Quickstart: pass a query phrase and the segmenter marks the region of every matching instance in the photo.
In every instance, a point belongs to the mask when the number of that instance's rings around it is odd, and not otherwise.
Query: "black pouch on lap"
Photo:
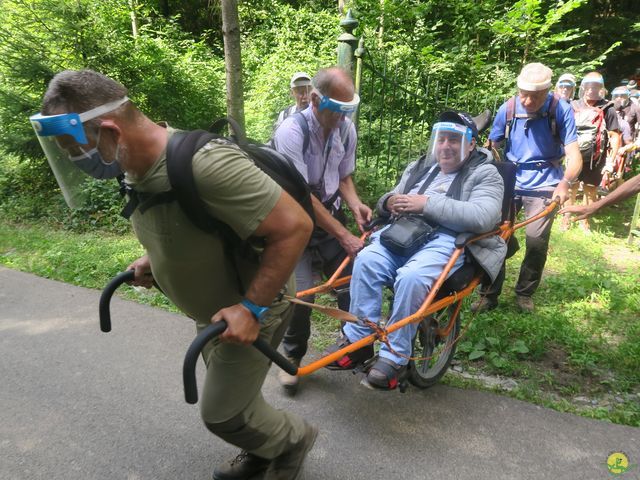
[[[430,225],[426,220],[423,215],[415,214],[397,216],[392,224],[380,234],[380,241],[383,246],[393,253],[402,256],[411,256],[427,242],[435,237],[435,228]],[[435,166],[423,183],[417,194],[422,195],[438,174],[440,170],[439,166]],[[419,179],[420,175],[417,175],[417,177],[408,181],[404,193],[408,193],[413,183]]]
[[[426,221],[422,215],[407,215],[398,217],[380,236],[380,241],[383,246],[396,255],[405,256],[411,256],[430,240],[434,238],[437,229],[433,227]]]

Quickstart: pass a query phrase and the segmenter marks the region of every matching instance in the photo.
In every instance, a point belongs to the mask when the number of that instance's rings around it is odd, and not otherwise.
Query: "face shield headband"
[[[473,131],[468,127],[457,123],[449,122],[437,122],[433,127],[431,135],[429,151],[431,152],[431,156],[440,166],[444,173],[448,173],[457,170],[467,157],[473,137]]]
[[[122,98],[102,105],[87,111],[80,114],[74,113],[70,113],[46,116],[38,113],[30,117],[30,121],[35,131],[38,136],[49,136],[70,135],[80,144],[84,145],[88,143],[84,129],[83,123],[96,118],[102,115],[118,108],[129,100],[126,96]]]
[[[312,91],[320,97],[320,103],[317,110],[322,111],[327,109],[333,112],[349,115],[353,114],[357,109],[360,102],[359,94],[354,94],[353,99],[349,102],[343,102],[321,94],[318,90]]]

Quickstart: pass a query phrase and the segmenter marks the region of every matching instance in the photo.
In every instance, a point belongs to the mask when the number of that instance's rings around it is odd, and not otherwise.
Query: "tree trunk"
[[[222,0],[221,4],[222,8],[223,33],[225,57],[226,80],[227,94],[226,92],[227,108],[227,114],[238,122],[240,126],[244,129],[244,114],[243,91],[242,68],[239,24],[237,0]],[[242,132],[234,132],[239,136]]]
[[[136,8],[137,6],[137,0],[129,0],[130,13],[132,29],[132,34],[133,38],[137,38],[138,36],[138,24]]]

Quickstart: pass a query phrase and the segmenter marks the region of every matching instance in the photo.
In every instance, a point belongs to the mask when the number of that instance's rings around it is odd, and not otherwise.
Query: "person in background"
[[[537,214],[545,208],[545,201],[551,198],[558,198],[561,205],[569,196],[570,185],[576,180],[582,167],[582,158],[578,146],[574,116],[569,103],[557,99],[550,91],[552,84],[552,70],[540,63],[532,63],[524,66],[517,79],[518,95],[506,101],[497,112],[489,138],[492,148],[500,149],[504,144],[505,160],[516,164],[516,210],[524,209],[525,219]],[[524,312],[534,312],[534,303],[532,297],[539,285],[546,261],[553,216],[548,216],[526,225],[526,250],[515,289],[517,307]],[[492,285],[484,285],[480,290],[480,299],[472,304],[471,311],[486,311],[497,307],[504,280],[505,271],[504,264],[500,274]],[[566,170],[560,163],[566,157]]]
[[[559,78],[556,84],[555,89],[555,93],[563,100],[569,103],[573,100],[575,93],[576,79],[574,75],[569,73],[563,73]]]
[[[304,72],[295,72],[290,81],[290,95],[294,98],[295,103],[279,112],[277,119],[273,127],[273,131],[275,132],[282,122],[288,117],[307,108],[310,100],[310,94],[312,86],[311,81],[311,76]]]
[[[371,219],[371,209],[362,202],[357,193],[353,178],[357,137],[355,126],[349,116],[357,110],[359,100],[350,74],[341,68],[334,67],[319,70],[313,79],[310,106],[306,109],[287,118],[276,131],[272,140],[275,149],[289,157],[310,186],[317,226],[296,268],[296,279],[298,292],[314,287],[314,275],[329,276],[336,270],[347,256],[354,257],[364,246],[364,241],[351,233],[346,227],[347,220],[341,205],[345,202],[361,232]],[[282,343],[285,354],[292,363],[299,365],[307,350],[310,333],[311,308],[303,305],[296,305],[294,315]],[[280,371],[278,378],[286,393],[294,395],[299,387],[299,377]],[[350,302],[349,291],[338,292],[338,307],[348,312]],[[313,296],[302,298],[309,302],[314,302]]]

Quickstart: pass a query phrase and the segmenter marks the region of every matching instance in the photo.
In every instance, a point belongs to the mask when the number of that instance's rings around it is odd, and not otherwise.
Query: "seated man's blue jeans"
[[[431,287],[442,272],[455,249],[455,238],[449,235],[441,234],[426,244],[411,257],[395,255],[379,243],[380,230],[371,236],[371,243],[356,256],[350,286],[351,297],[350,312],[358,317],[367,319],[375,323],[379,323],[381,314],[383,287],[392,286],[394,290],[394,300],[388,326],[416,312],[424,301]],[[412,343],[418,324],[414,322],[392,333],[388,337],[393,350],[409,358],[412,352]],[[370,328],[352,323],[344,325],[344,333],[352,343],[372,333]],[[394,354],[384,343],[379,352],[380,357],[387,358],[400,365],[408,364],[408,359]],[[462,266],[464,262],[464,253],[457,260],[450,274]]]

